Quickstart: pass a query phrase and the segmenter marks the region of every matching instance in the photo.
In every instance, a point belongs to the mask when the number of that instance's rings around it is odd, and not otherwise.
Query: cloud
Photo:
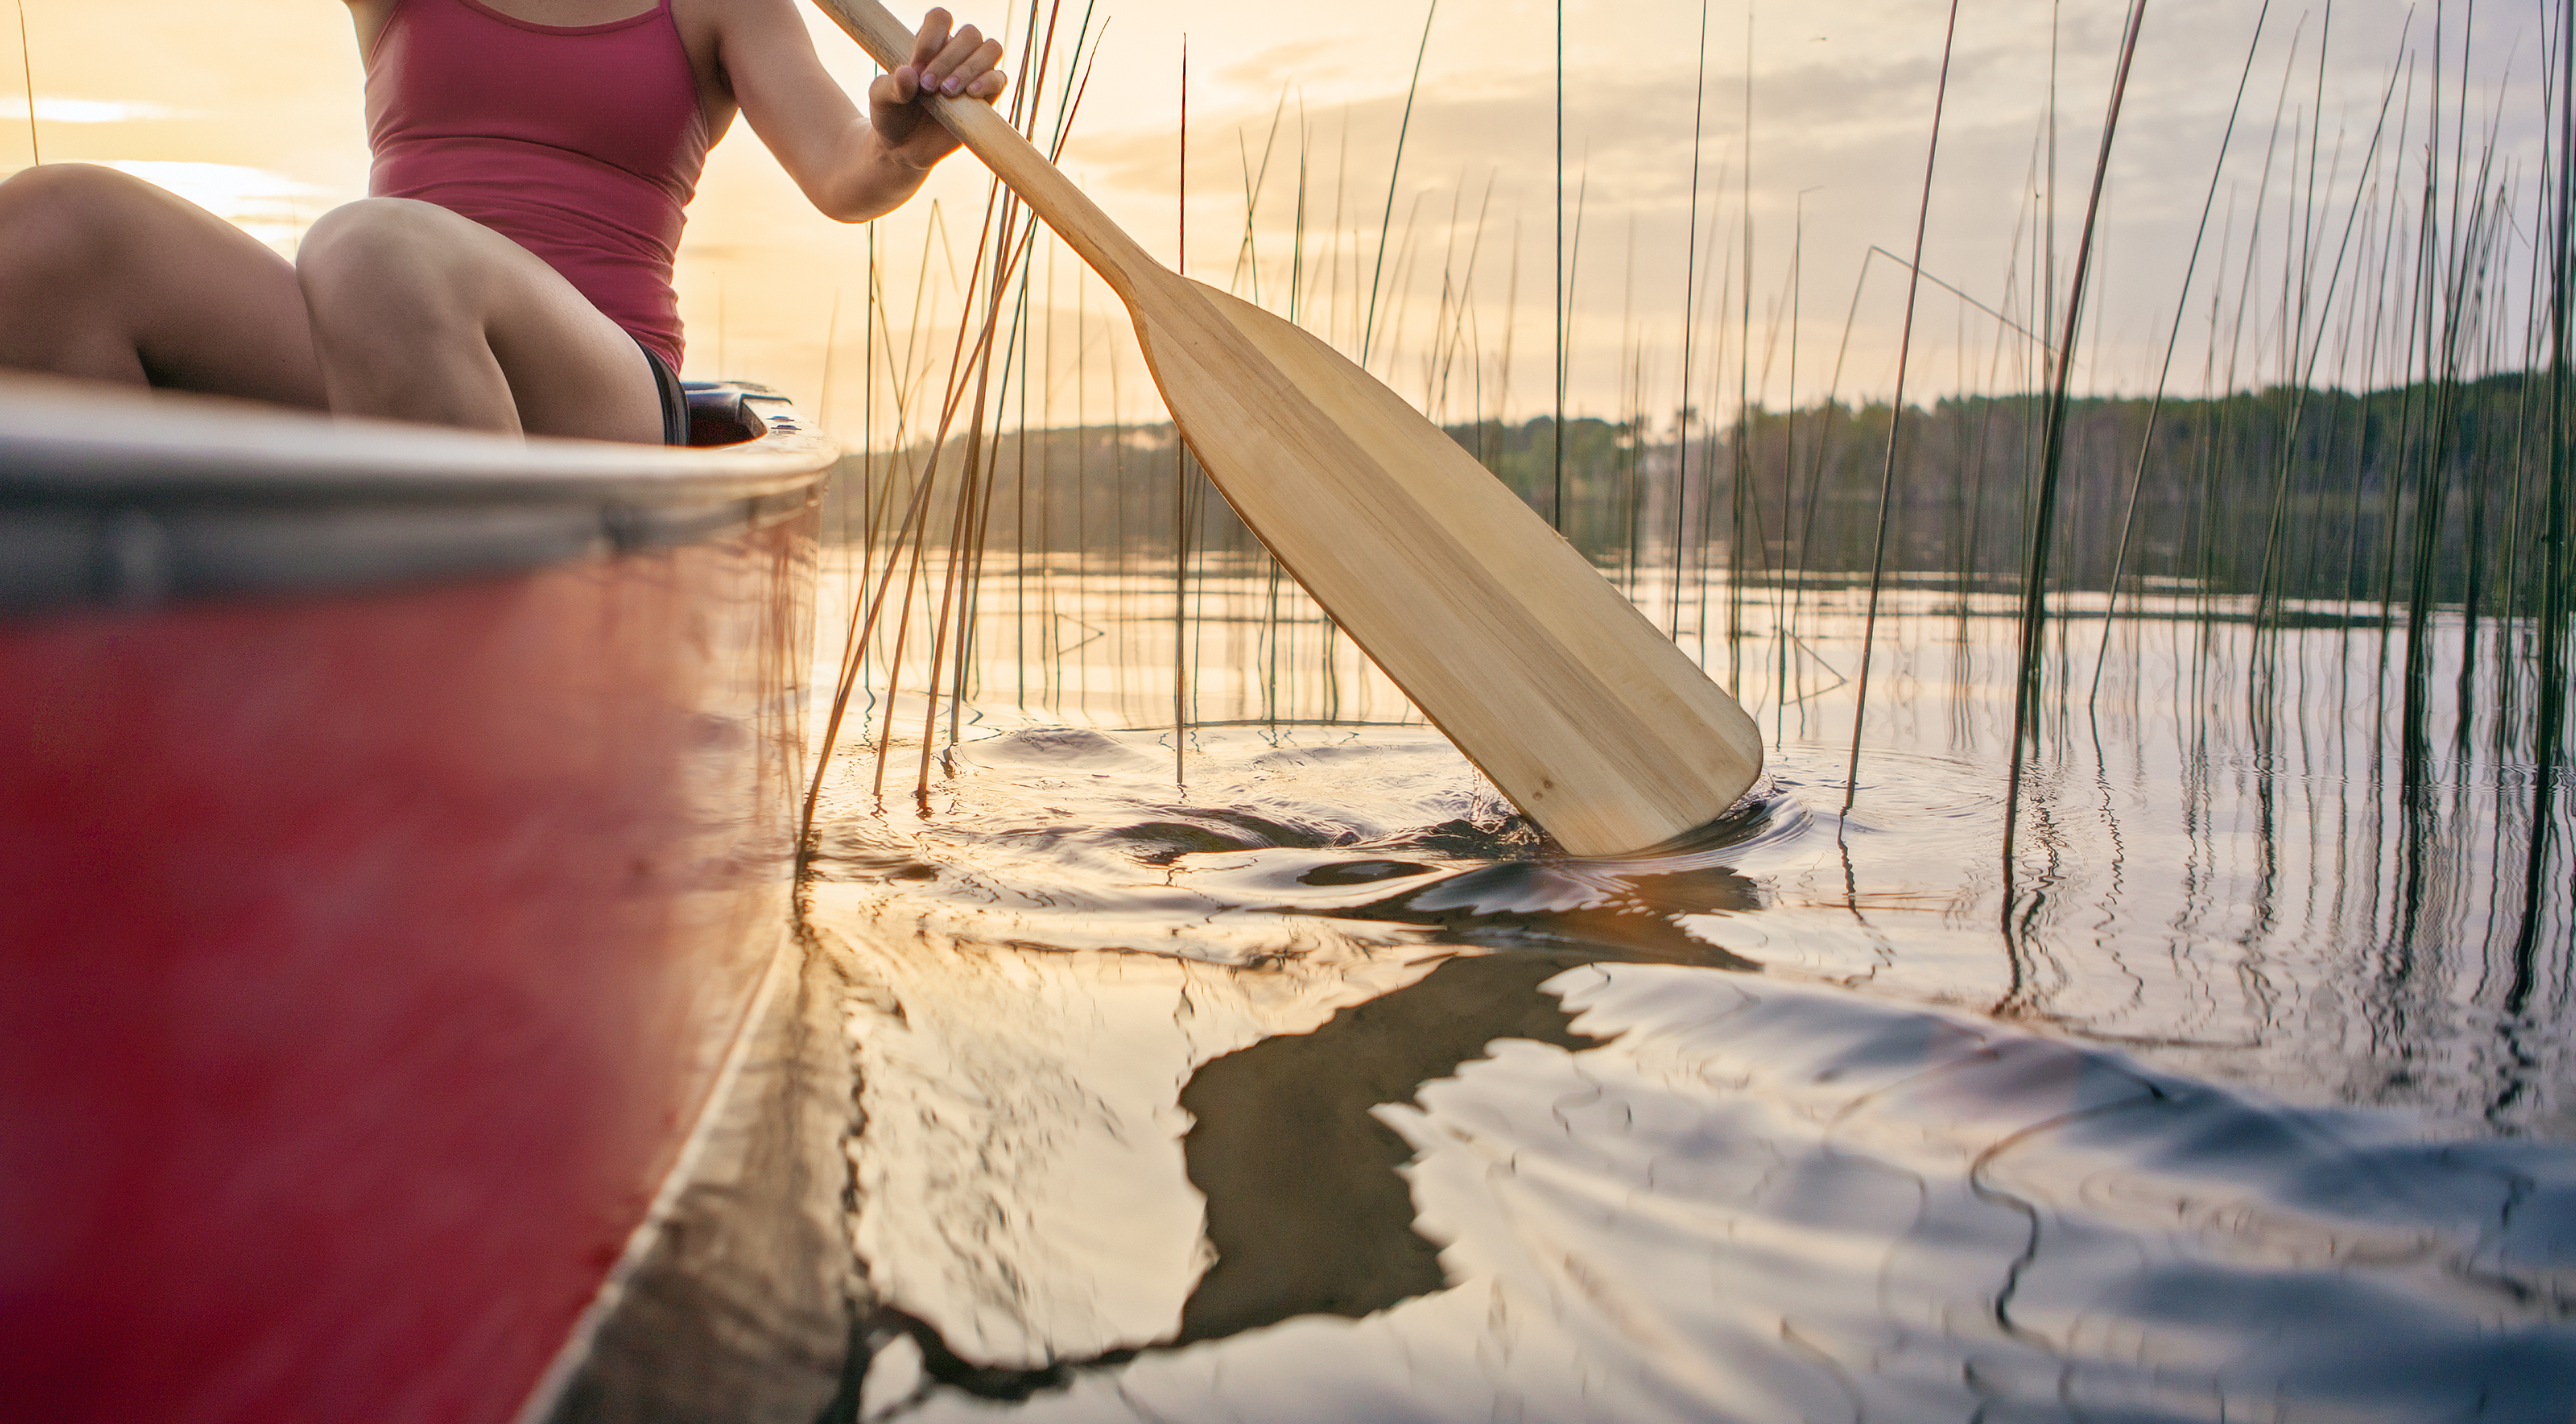
[[[1290,41],[1234,61],[1216,72],[1221,82],[1255,93],[1278,90],[1284,82],[1283,76],[1295,76],[1298,82],[1312,84],[1321,78],[1341,73],[1342,48],[1327,39],[1310,38]]]
[[[150,102],[87,99],[40,95],[34,102],[34,117],[41,122],[87,125],[176,120],[197,117],[193,113]],[[25,121],[29,116],[29,103],[23,95],[0,99],[0,121]]]

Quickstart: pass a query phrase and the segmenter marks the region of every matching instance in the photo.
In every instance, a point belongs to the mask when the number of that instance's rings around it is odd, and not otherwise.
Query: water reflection
[[[1411,985],[1343,1010],[1311,1033],[1273,1036],[1201,1065],[1178,1097],[1194,1122],[1184,1141],[1187,1176],[1207,1199],[1204,1234],[1216,1260],[1184,1304],[1174,1343],[1214,1340],[1305,1314],[1360,1318],[1447,1287],[1436,1241],[1422,1234],[1403,1173],[1414,1147],[1376,1114],[1378,1108],[1411,1103],[1424,1083],[1453,1076],[1497,1040],[1516,1039],[1577,1051],[1596,1042],[1571,1030],[1572,1015],[1538,988],[1577,960],[1569,954],[1539,952],[1451,958]]]
[[[847,967],[860,1090],[852,1238],[878,1315],[849,1417],[948,1419],[1006,1410],[1054,1419],[2567,1418],[2576,1405],[2576,1153],[2568,1150],[2567,925],[2520,926],[2526,769],[2452,760],[2429,797],[2409,795],[2374,724],[2373,628],[2325,619],[2274,635],[2272,703],[2250,700],[2205,622],[2119,624],[2097,704],[2047,718],[2007,891],[1998,757],[2009,722],[2010,625],[1945,596],[1899,605],[1857,814],[1839,819],[1842,633],[1809,607],[1783,682],[1745,690],[1779,740],[1769,784],[1695,843],[1623,863],[1558,858],[1427,728],[1197,725],[1178,779],[1152,678],[1039,707],[973,704],[923,798],[869,796],[872,751],[838,765],[811,917]],[[1071,579],[1045,593],[1115,638],[1119,593]],[[1230,677],[1200,665],[1203,713]]]

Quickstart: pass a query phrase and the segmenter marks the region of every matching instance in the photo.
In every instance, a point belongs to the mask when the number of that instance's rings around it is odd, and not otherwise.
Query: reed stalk
[[[1731,520],[1728,555],[1728,692],[1741,696],[1742,668],[1744,557],[1748,519],[1758,523],[1751,477],[1751,340],[1755,231],[1752,217],[1754,0],[1747,0],[1742,150],[1739,197],[1742,265],[1739,298],[1740,319],[1737,352],[1737,434],[1731,454],[1730,487]]]
[[[1685,507],[1690,464],[1691,420],[1697,305],[1699,205],[1707,60],[1708,0],[1701,0],[1692,136],[1688,229],[1684,272],[1685,278],[1674,507],[1673,560],[1670,622],[1674,640],[1680,639]],[[1564,418],[1562,397],[1563,379],[1560,372],[1557,420],[1560,433]],[[1560,461],[1557,525],[1562,528],[1562,473]]]
[[[2006,890],[2004,912],[2008,940],[2015,908],[2011,888],[2016,861],[2016,841],[2026,752],[2034,750],[2033,722],[2039,711],[2041,637],[2046,621],[2046,596],[2054,538],[2054,515],[2061,485],[2069,391],[2105,181],[2144,18],[2146,0],[2131,0],[2064,312],[2061,344],[2048,404],[2037,504],[2033,517],[2028,568],[2024,581],[2020,644],[2002,856]]]
[[[22,75],[28,108],[28,128],[30,144],[31,166],[42,166],[37,112],[37,96],[32,77],[32,52],[26,15],[25,0],[17,0],[17,16],[21,35]]]
[[[1957,27],[1958,0],[1949,5],[1912,260],[1909,265],[1908,290],[1898,352],[1898,363],[1883,467],[1857,685],[1853,735],[1842,812],[1846,818],[1855,804],[1876,627],[1882,598],[1888,515],[1905,409],[1904,388],[1911,347],[1924,246]]]
[[[2135,463],[2108,585],[2109,600],[2090,698],[2098,696],[2102,668],[2107,665],[2110,634],[2117,610],[2118,593],[2127,561],[2141,493],[2162,412],[2192,288],[2251,73],[2268,17],[2271,0],[2264,0],[2258,12],[2215,161],[2181,285],[2175,299],[2175,313],[2159,369],[2153,400]]]
[[[2524,1013],[2539,981],[2539,952],[2553,895],[2549,872],[2556,835],[2556,797],[2565,728],[2571,548],[2576,547],[2576,530],[2571,530],[2571,465],[2576,465],[2576,405],[2571,405],[2571,282],[2576,282],[2576,23],[2576,4],[2562,4],[2558,12],[2556,104],[2549,136],[2548,313],[2547,489],[2540,548],[2541,598],[2535,633],[2537,703],[2533,724],[2533,774],[2520,913],[2512,950],[2513,977],[2504,1002],[2509,1015]]]
[[[1386,248],[1410,124],[1433,23],[1436,18],[1438,0],[1431,0],[1428,4],[1390,169],[1387,194],[1368,299],[1368,311],[1360,329],[1358,362],[1363,368],[1367,366],[1375,332],[1380,282],[1384,274]]]

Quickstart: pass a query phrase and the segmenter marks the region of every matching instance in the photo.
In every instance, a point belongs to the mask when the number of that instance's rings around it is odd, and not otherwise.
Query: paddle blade
[[[1743,711],[1535,513],[1417,410],[1317,338],[1259,308],[1197,283],[1168,278],[1132,295],[1129,304],[1158,383],[1181,432],[1230,504],[1327,612],[1518,807],[1576,855],[1609,856],[1652,847],[1715,819],[1749,788],[1762,768],[1760,735]]]

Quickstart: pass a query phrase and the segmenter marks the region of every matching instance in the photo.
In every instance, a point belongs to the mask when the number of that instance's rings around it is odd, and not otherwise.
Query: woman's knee
[[[414,323],[475,318],[462,250],[464,237],[454,227],[464,219],[431,205],[405,199],[369,198],[342,205],[321,217],[306,234],[297,252],[297,275],[315,319],[326,324],[384,316]]]
[[[85,164],[54,164],[25,169],[0,184],[0,278],[10,278],[56,298],[68,294],[66,283],[76,284],[83,275],[110,272],[128,256],[129,241],[156,205],[170,198],[152,186],[116,170]]]

